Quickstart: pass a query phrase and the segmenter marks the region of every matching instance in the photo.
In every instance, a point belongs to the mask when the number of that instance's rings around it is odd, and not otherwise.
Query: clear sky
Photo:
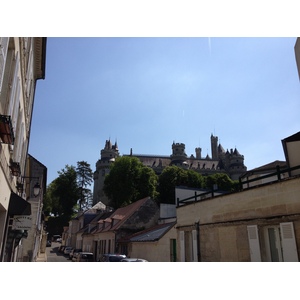
[[[48,168],[48,184],[58,176],[57,172],[67,164],[76,166],[77,162],[83,160],[88,162],[93,170],[107,139],[118,143],[120,154],[129,154],[131,147],[136,154],[171,155],[173,141],[185,143],[187,155],[195,154],[195,147],[202,147],[202,156],[211,155],[210,134],[216,135],[225,150],[236,147],[243,156],[248,170],[278,160],[285,160],[280,140],[299,131],[300,87],[294,52],[295,38],[187,38],[59,38],[49,37],[47,41],[46,64],[46,78],[37,82],[29,153]]]

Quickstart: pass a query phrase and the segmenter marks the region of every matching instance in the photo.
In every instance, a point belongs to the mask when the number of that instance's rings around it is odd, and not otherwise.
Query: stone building
[[[30,203],[26,201],[26,195],[18,189],[24,182],[24,178],[29,142],[35,92],[37,81],[45,78],[46,42],[46,38],[38,37],[0,37],[0,261],[12,261],[15,259],[14,254],[14,250],[7,252],[7,234],[14,215],[20,215],[27,216],[31,214],[31,210]],[[25,234],[21,230],[13,239],[13,248],[17,246]]]
[[[240,154],[236,148],[225,151],[221,144],[217,142],[219,137],[211,135],[211,156],[202,157],[202,149],[199,147],[195,149],[195,154],[188,157],[185,151],[185,143],[172,143],[172,152],[171,156],[134,154],[131,148],[130,154],[126,155],[136,157],[145,165],[153,169],[158,176],[167,166],[177,166],[187,170],[190,169],[195,171],[203,175],[208,175],[218,173],[226,173],[233,180],[238,180],[239,176],[245,173],[248,170],[244,164],[244,156]],[[120,154],[117,143],[112,144],[110,140],[106,140],[104,149],[101,150],[101,156],[96,165],[96,169],[94,173],[94,181],[93,204],[100,202],[108,204],[108,200],[103,191],[104,179],[109,172],[110,166]]]

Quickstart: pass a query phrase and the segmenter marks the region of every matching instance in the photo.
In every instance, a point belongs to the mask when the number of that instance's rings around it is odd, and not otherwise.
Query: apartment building
[[[0,37],[0,261],[14,261],[16,258],[14,254],[14,249],[26,234],[26,230],[17,229],[13,236],[8,236],[8,229],[14,226],[14,216],[28,216],[32,213],[30,204],[26,199],[26,193],[24,187],[24,181],[30,134],[35,92],[37,80],[45,78],[46,38],[38,37]],[[10,248],[6,246],[10,244]]]

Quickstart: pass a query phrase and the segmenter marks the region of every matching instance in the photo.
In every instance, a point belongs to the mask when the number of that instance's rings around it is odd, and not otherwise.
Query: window
[[[176,262],[177,260],[176,242],[176,239],[170,239],[170,262]]]
[[[247,226],[249,246],[250,250],[251,261],[261,261],[278,262],[282,261],[287,262],[298,262],[298,256],[296,242],[294,232],[293,222],[288,222],[275,225],[265,226],[260,228],[260,235],[257,225]]]

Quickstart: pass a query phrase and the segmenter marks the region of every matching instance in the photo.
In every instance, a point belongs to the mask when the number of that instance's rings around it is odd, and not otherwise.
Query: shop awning
[[[8,210],[8,214],[11,215],[31,215],[31,204],[15,193],[13,192],[11,192],[10,200]]]

